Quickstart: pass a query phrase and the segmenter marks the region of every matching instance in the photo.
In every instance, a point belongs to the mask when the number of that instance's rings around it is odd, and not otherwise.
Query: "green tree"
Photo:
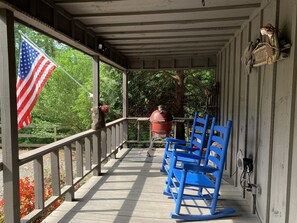
[[[106,114],[105,121],[108,122],[122,117],[122,73],[118,70],[109,65],[106,64],[101,62],[100,65],[100,103],[109,105],[110,110],[108,114]]]
[[[92,99],[87,92],[79,86],[68,76],[60,69],[57,67],[44,87],[32,112],[32,117],[33,123],[37,126],[39,130],[34,130],[44,135],[47,134],[43,127],[56,126],[62,126],[70,128],[75,132],[79,132],[90,128],[91,124],[91,114],[90,109],[92,106]],[[58,42],[27,27],[20,24],[16,23],[15,27],[16,47],[17,61],[19,56],[20,40],[21,36],[20,31],[33,41],[35,44],[73,77],[90,92],[93,92],[92,66],[92,59],[91,57],[64,44]],[[101,93],[101,104],[109,104],[111,112],[107,116],[106,120],[111,121],[121,116],[121,110],[122,106],[121,93],[122,88],[121,73],[107,64],[100,63]],[[25,128],[21,131],[27,131]]]
[[[90,109],[92,106],[92,100],[87,93],[59,68],[57,68],[52,74],[46,85],[40,94],[38,102],[33,110],[32,114],[37,118],[41,120],[45,120],[49,122],[72,128],[77,132],[90,128]],[[92,62],[89,56],[85,55],[80,52],[65,46],[57,51],[55,59],[58,64],[69,73],[81,84],[87,88],[89,92],[92,92]]]
[[[158,105],[162,104],[177,117],[192,116],[195,111],[198,111],[202,113],[209,113],[212,111],[205,111],[205,103],[207,99],[206,90],[210,92],[215,82],[214,77],[214,70],[186,70],[188,71],[179,70],[177,71],[170,71],[148,72],[142,71],[134,72],[129,75],[129,115],[134,116],[149,116],[152,111],[156,109]],[[180,131],[177,135],[178,138],[184,138],[184,128],[182,124],[179,126],[177,126]]]

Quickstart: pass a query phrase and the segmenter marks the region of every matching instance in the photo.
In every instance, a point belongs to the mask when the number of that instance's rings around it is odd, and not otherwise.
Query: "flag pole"
[[[46,54],[46,52],[41,51],[39,47],[26,35],[21,31],[18,32],[21,34],[22,38],[23,38],[32,44],[36,49],[37,50],[41,53],[45,55],[59,68],[70,78],[79,86],[91,97],[93,97],[93,94],[91,93],[82,85],[73,77],[62,67],[55,62],[55,60],[53,60],[50,56]]]

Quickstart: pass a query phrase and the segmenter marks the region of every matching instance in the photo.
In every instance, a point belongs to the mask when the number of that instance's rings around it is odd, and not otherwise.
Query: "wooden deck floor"
[[[169,213],[174,210],[174,201],[161,194],[165,187],[165,183],[166,176],[159,172],[161,161],[161,157],[162,151],[157,149],[154,157],[146,157],[146,150],[140,149],[135,149],[129,150],[123,149],[118,155],[119,158],[108,162],[103,168],[104,172],[103,176],[97,177],[93,177],[75,193],[77,201],[71,202],[65,202],[42,222],[48,223],[57,222],[70,222],[123,223],[127,222],[140,223],[168,223],[177,221],[170,218]],[[220,205],[236,208],[237,212],[233,215],[225,218],[207,221],[214,223],[253,223],[259,222],[256,216],[251,214],[247,203],[242,199],[239,191],[235,188],[224,181],[221,188]]]

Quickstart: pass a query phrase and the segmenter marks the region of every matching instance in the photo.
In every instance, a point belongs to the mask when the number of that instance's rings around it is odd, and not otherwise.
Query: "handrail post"
[[[123,91],[122,95],[123,105],[123,118],[127,118],[128,116],[128,72],[126,71],[124,72],[123,73],[123,78],[122,83]],[[128,123],[127,119],[123,121],[122,130],[121,128],[122,134],[122,141],[128,141]],[[122,146],[125,148],[127,148],[127,143],[126,143]]]
[[[100,117],[100,115],[104,115],[99,111],[98,116],[99,120],[99,125],[93,126],[91,127],[94,128],[95,126],[95,130],[97,130],[96,134],[94,134],[93,139],[93,154],[94,162],[97,166],[94,170],[93,174],[95,175],[93,176],[99,176],[101,173],[101,131],[99,130],[102,126],[102,117]],[[99,57],[94,55],[93,60],[93,86],[94,84],[93,93],[93,106],[94,108],[98,108],[100,104],[99,105],[100,95],[100,64]]]
[[[14,17],[13,12],[5,9],[0,9],[0,48],[1,52],[0,61],[0,92],[1,110],[2,132],[3,163],[3,177],[4,193],[5,205],[4,203],[5,222],[20,222],[20,203],[19,180],[18,146],[17,112],[16,97],[16,77],[15,58]]]

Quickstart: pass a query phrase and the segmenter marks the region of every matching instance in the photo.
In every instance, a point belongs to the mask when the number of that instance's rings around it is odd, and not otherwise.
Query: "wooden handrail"
[[[18,165],[19,167],[27,163],[34,161],[34,177],[37,190],[35,197],[38,203],[39,210],[46,208],[56,200],[65,195],[67,200],[72,200],[74,197],[74,186],[92,172],[97,173],[101,166],[101,162],[109,157],[113,158],[119,149],[127,142],[129,142],[126,134],[124,139],[124,134],[127,130],[127,122],[130,121],[143,122],[149,125],[149,117],[129,117],[127,118],[121,118],[111,122],[107,123],[105,127],[98,130],[88,130],[48,144],[20,155]],[[49,202],[44,202],[42,190],[44,190],[43,177],[44,168],[43,163],[43,156],[48,154],[51,154],[51,166],[56,168],[52,173],[52,186],[55,193]],[[60,180],[59,159],[59,150],[64,149],[66,175],[67,183],[62,189],[58,184]],[[22,220],[31,221],[41,214],[41,210],[28,215]],[[77,162],[73,165],[72,158],[72,151],[73,145],[77,153],[76,158]],[[79,172],[77,179],[72,177],[74,169],[77,169]],[[192,119],[174,119],[173,122],[181,120],[189,121]],[[3,171],[3,163],[0,161],[0,171]],[[86,164],[83,166],[83,157],[86,157]],[[96,155],[95,159],[90,156],[95,154]],[[136,131],[141,131],[139,127]],[[76,168],[71,166],[76,164]],[[84,167],[86,171],[82,171]],[[82,148],[84,146],[84,151]]]
[[[150,118],[148,117],[127,117],[128,122],[135,121],[137,124],[137,132],[136,137],[137,135],[137,139],[129,139],[128,142],[135,143],[146,143],[150,142],[151,136],[150,137],[150,132],[148,132],[149,136],[147,138],[150,140],[144,139],[146,140],[142,140],[140,139],[141,133],[140,135],[141,130],[140,123],[144,123],[149,126],[150,120]],[[176,131],[175,127],[175,123],[181,122],[186,124],[185,129],[186,127],[186,136],[189,137],[189,132],[188,130],[192,124],[191,123],[193,120],[193,118],[174,117],[172,121],[173,123],[173,137],[175,137],[175,133]]]
[[[98,130],[88,130],[51,143],[19,155],[19,160],[17,164],[19,167],[25,164],[33,161],[33,168],[35,187],[35,198],[36,202],[35,207],[39,211],[33,211],[22,219],[22,222],[32,221],[42,213],[41,209],[46,209],[51,204],[64,195],[66,200],[74,200],[74,186],[92,172],[97,175],[100,174],[102,162],[110,157],[113,158],[117,152],[127,140],[123,136],[124,122],[128,120],[125,118],[121,118],[114,121],[107,123],[105,127]],[[51,171],[52,177],[52,186],[54,194],[50,199],[50,202],[45,202],[43,195],[44,188],[43,175],[44,171],[43,158],[46,154],[51,154],[50,161],[51,168],[55,169]],[[60,186],[60,181],[59,150],[64,149],[66,184],[62,189]],[[75,148],[76,156],[76,161],[74,164],[72,160],[73,147]],[[0,171],[3,171],[3,162],[0,162]],[[78,174],[76,178],[73,178],[75,168]],[[83,164],[83,157],[86,157],[86,165]],[[83,145],[86,149],[81,149]]]
[[[27,163],[41,156],[43,156],[58,149],[62,148],[62,147],[72,143],[86,137],[90,136],[96,132],[95,130],[87,130],[87,131],[73,135],[64,139],[57,141],[41,147],[27,152],[24,154],[20,155],[20,160],[19,165],[24,165],[22,164]]]

